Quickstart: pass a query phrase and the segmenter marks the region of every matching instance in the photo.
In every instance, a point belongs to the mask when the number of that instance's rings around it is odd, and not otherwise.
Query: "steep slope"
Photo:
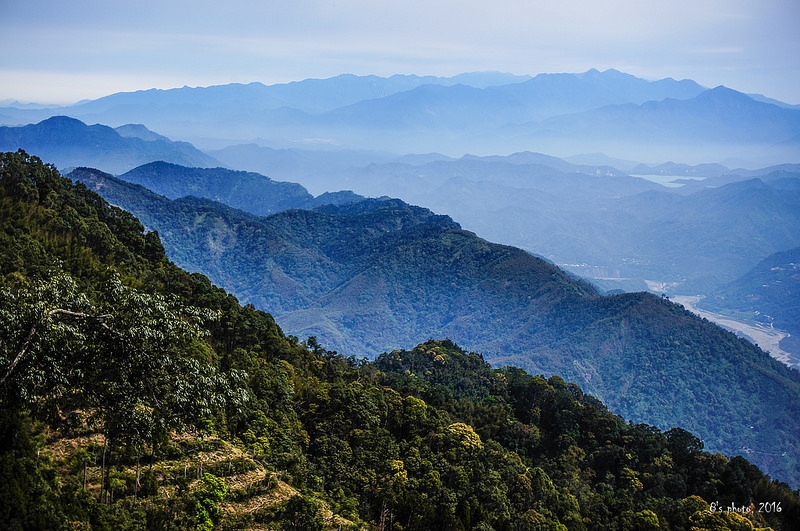
[[[80,166],[91,165],[112,173],[121,173],[144,163],[156,160],[162,160],[188,166],[209,166],[220,165],[217,161],[185,142],[173,142],[160,138],[152,140],[145,140],[136,136],[123,136],[112,128],[98,124],[89,126],[78,120],[64,116],[56,116],[34,124],[18,127],[0,127],[0,151],[14,151],[21,149],[40,154],[62,169]]]
[[[208,201],[188,198],[173,202],[99,172],[86,170],[71,174],[115,203],[127,207],[161,235],[169,255],[179,264],[208,275],[214,281],[257,307],[270,308],[287,332],[303,336],[312,335],[329,348],[371,357],[381,351],[414,344],[414,337],[446,337],[486,355],[493,363],[517,365],[537,373],[565,375],[621,414],[663,427],[683,426],[699,434],[710,448],[734,454],[748,449],[754,460],[775,474],[796,477],[797,424],[792,420],[800,411],[800,376],[752,345],[661,298],[643,293],[600,298],[590,286],[575,280],[548,263],[518,249],[489,243],[462,229],[449,218],[394,200],[372,200],[342,207],[326,207],[313,211],[287,211],[263,219]]]
[[[324,350],[315,340],[302,344],[284,336],[268,315],[241,305],[199,275],[184,273],[164,258],[157,234],[146,233],[135,218],[20,152],[0,155],[0,265],[0,367],[0,519],[11,529],[106,528],[235,529],[296,529],[379,528],[388,519],[409,530],[489,528],[500,530],[539,527],[582,529],[667,527],[677,530],[719,527],[797,529],[800,500],[786,485],[775,483],[740,456],[732,459],[702,451],[703,443],[684,429],[662,432],[650,426],[628,423],[558,376],[547,380],[515,368],[491,369],[479,354],[467,353],[448,341],[429,341],[409,351],[395,350],[371,364]],[[184,323],[202,309],[208,318],[191,338],[164,332],[163,323]],[[404,209],[404,225],[431,218],[423,210]],[[132,418],[119,417],[130,399],[143,401]],[[348,215],[370,215],[375,205],[348,206]],[[722,507],[751,507],[745,515],[714,511]],[[25,358],[16,368],[8,364],[21,344]],[[62,313],[29,311],[66,303]],[[209,380],[221,375],[228,379],[222,387],[209,385]],[[77,362],[94,355],[103,368]],[[131,354],[144,355],[145,366],[132,364]],[[151,312],[147,319],[126,320],[127,315]],[[122,275],[109,292],[103,280]],[[99,398],[112,403],[88,407]],[[175,370],[194,367],[194,375]]]

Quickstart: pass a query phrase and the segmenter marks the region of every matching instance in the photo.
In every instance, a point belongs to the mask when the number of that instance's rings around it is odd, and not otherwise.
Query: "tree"
[[[316,531],[324,529],[324,521],[320,513],[318,504],[301,495],[296,495],[287,501],[282,515],[284,523],[285,529],[308,531]]]
[[[213,312],[183,305],[177,298],[146,294],[125,287],[115,273],[92,297],[80,291],[70,275],[59,273],[47,280],[32,282],[27,288],[0,289],[0,398],[3,406],[17,405],[31,409],[56,426],[64,413],[81,408],[89,412],[90,420],[103,425],[107,436],[139,444],[154,438],[167,430],[191,427],[202,429],[214,410],[230,401],[245,400],[237,384],[213,368],[210,362],[214,352],[203,342],[203,324],[214,317]]]
[[[204,473],[200,481],[200,485],[195,494],[196,501],[195,506],[196,531],[211,531],[215,525],[219,523],[222,514],[218,504],[223,501],[227,493],[227,488],[224,481],[209,473]]]

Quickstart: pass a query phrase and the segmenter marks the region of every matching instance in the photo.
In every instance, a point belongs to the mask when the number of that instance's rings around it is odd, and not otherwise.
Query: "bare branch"
[[[12,372],[18,363],[22,358],[27,350],[29,346],[31,341],[35,334],[36,328],[39,323],[35,323],[32,327],[25,340],[19,352],[14,359],[10,365],[5,375],[0,380],[0,386],[2,386],[8,377]]]
[[[59,308],[48,311],[46,316],[51,316],[57,314],[63,314],[71,316],[76,317],[87,319],[91,319],[100,320],[110,318],[114,316],[112,314],[94,315],[78,312],[71,311]]]

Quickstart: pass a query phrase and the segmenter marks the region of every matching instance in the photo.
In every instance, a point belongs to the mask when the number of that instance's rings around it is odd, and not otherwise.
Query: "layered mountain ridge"
[[[664,426],[684,425],[702,436],[708,447],[735,454],[743,445],[760,453],[752,457],[763,466],[781,467],[789,463],[783,459],[759,461],[758,455],[781,454],[794,443],[789,432],[794,401],[800,396],[798,375],[758,349],[658,296],[643,293],[601,298],[590,285],[578,281],[546,262],[520,250],[484,241],[447,218],[396,200],[373,200],[341,206],[329,205],[312,211],[292,210],[261,218],[207,200],[188,197],[173,201],[95,170],[81,169],[70,174],[117,205],[124,206],[160,235],[171,258],[188,269],[202,272],[249,304],[270,309],[286,332],[300,337],[313,336],[328,348],[368,356],[415,343],[419,337],[447,337],[485,355],[492,363],[517,365],[537,373],[565,375],[627,417]],[[779,402],[790,408],[761,419],[755,412]],[[722,426],[709,421],[707,411],[733,419]]]
[[[195,194],[261,215],[289,208],[309,208],[328,203],[339,204],[358,200],[363,196],[394,196],[451,216],[467,229],[493,241],[517,246],[546,257],[608,291],[651,290],[672,295],[705,295],[740,276],[769,254],[800,245],[798,212],[800,173],[797,164],[783,164],[758,170],[729,169],[720,164],[684,164],[636,165],[597,156],[585,158],[578,164],[535,152],[521,152],[506,156],[466,156],[456,159],[437,154],[397,157],[387,153],[343,151],[278,150],[256,146],[235,146],[212,153],[231,167],[264,168],[277,179],[220,168],[197,168],[156,161],[128,170],[137,160],[182,160],[179,148],[187,145],[173,142],[141,125],[124,125],[117,130],[84,124],[68,118],[53,118],[32,127],[2,129],[11,140],[8,149],[45,145],[61,168],[81,159],[94,168],[110,161],[129,172],[124,177],[173,198]],[[292,181],[299,182],[319,195],[315,198]],[[154,142],[169,149],[158,151],[147,147]],[[621,164],[627,172],[610,164]]]
[[[763,164],[782,162],[796,154],[800,133],[800,110],[763,101],[724,87],[707,90],[690,80],[649,81],[613,70],[591,71],[580,74],[541,74],[528,80],[485,74],[450,78],[346,76],[268,86],[257,84],[142,91],[116,94],[87,103],[51,109],[0,108],[7,124],[39,120],[55,114],[65,114],[83,120],[119,125],[139,122],[172,138],[182,138],[203,146],[217,148],[252,141],[277,147],[312,145],[399,153],[436,151],[452,155],[506,153],[533,149],[563,156],[602,151],[611,156],[640,160],[752,158]]]

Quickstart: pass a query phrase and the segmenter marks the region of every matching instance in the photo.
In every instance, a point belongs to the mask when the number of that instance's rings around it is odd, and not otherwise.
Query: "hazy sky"
[[[47,103],[71,103],[120,91],[258,81],[269,84],[344,73],[390,75],[396,73],[449,76],[468,71],[495,70],[529,75],[613,68],[646,78],[691,78],[708,87],[722,84],[740,91],[760,94],[800,105],[800,0],[430,0],[287,0],[277,1],[213,0],[0,0],[0,98]]]

